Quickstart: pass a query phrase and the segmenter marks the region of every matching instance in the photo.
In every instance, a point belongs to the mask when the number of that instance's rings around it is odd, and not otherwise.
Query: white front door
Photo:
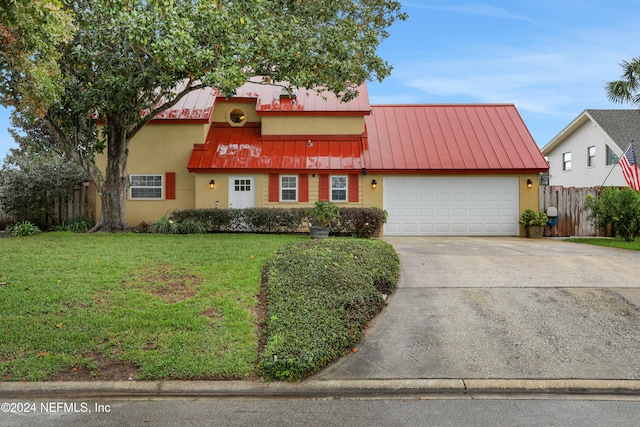
[[[229,177],[229,208],[239,209],[256,207],[255,196],[255,177]]]

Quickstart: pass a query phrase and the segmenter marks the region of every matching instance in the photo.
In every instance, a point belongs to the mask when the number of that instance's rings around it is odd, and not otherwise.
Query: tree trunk
[[[105,124],[107,135],[107,160],[104,181],[98,189],[101,199],[101,213],[100,218],[93,231],[121,231],[128,228],[125,218],[125,208],[126,196],[129,184],[127,172],[128,144],[126,127],[121,119],[108,118]]]

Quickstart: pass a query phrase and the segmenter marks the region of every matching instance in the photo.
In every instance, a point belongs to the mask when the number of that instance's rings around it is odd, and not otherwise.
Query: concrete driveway
[[[566,242],[560,240],[490,237],[385,237],[399,252],[401,263],[401,276],[398,288],[389,300],[389,306],[371,325],[357,352],[352,353],[315,375],[314,379],[410,379],[433,378],[548,379],[640,379],[640,253]]]

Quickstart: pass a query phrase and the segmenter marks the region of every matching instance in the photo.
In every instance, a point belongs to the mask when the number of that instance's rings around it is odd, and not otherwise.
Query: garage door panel
[[[440,176],[436,177],[426,177],[384,178],[384,207],[388,214],[388,221],[385,227],[385,234],[390,235],[518,235],[519,201],[519,182],[517,177],[486,177],[482,176],[470,177]]]

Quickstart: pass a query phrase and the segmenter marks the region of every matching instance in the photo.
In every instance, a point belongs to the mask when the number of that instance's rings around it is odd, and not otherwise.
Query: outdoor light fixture
[[[376,189],[377,187],[377,182],[374,178],[371,183],[372,189]]]
[[[209,185],[210,189],[214,189],[215,181],[216,180],[211,179],[209,183]]]
[[[527,188],[530,189],[532,188],[532,185],[533,183],[531,179],[527,179]]]

